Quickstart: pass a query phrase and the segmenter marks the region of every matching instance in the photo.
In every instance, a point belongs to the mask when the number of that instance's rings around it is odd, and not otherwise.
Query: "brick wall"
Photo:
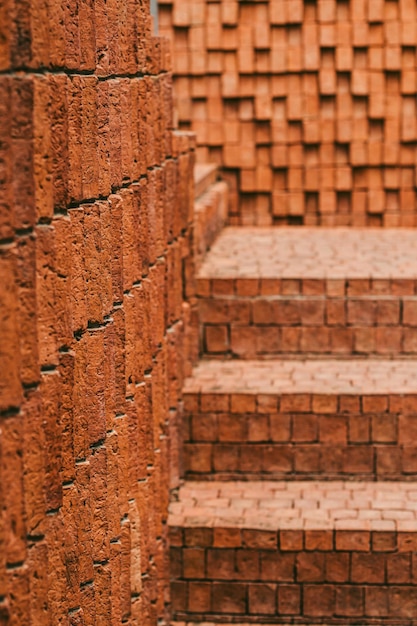
[[[417,9],[415,0],[212,0],[160,0],[160,31],[172,37],[177,112],[181,127],[197,131],[199,160],[215,160],[223,166],[224,174],[240,198],[229,206],[231,223],[333,225],[412,226],[416,225],[416,184],[415,175],[417,128],[416,102],[417,84],[416,60],[417,38]]]
[[[0,623],[21,626],[59,625],[154,624],[165,615],[167,599],[166,516],[169,484],[177,484],[175,436],[183,372],[187,369],[187,323],[190,308],[183,301],[182,265],[188,252],[192,202],[193,138],[172,130],[171,79],[166,41],[152,37],[148,3],[141,0],[69,3],[8,0],[0,9],[0,546]]]

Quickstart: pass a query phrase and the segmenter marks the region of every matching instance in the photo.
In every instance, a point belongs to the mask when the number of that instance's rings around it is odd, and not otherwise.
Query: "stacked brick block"
[[[173,527],[171,532],[172,568],[176,580],[173,585],[173,600],[179,619],[186,620],[190,614],[195,621],[225,622],[224,615],[235,622],[247,624],[254,623],[308,624],[412,626],[415,622],[416,600],[415,527],[403,518],[406,511],[391,511],[382,519],[376,519],[389,502],[396,507],[404,505],[404,495],[414,487],[401,485],[393,496],[391,484],[335,483],[308,483],[288,484],[269,482],[261,486],[257,483],[217,483],[190,483],[182,488],[183,502],[194,500],[194,507],[180,503],[172,505],[172,520],[182,520],[182,526]],[[366,523],[353,517],[349,520],[336,521],[346,515],[348,501],[368,517]],[[321,512],[314,506],[318,502],[329,505],[327,525],[317,521]],[[300,520],[308,523],[304,528],[299,524]],[[289,508],[294,517],[289,521]],[[392,530],[397,524],[399,532]]]
[[[183,299],[183,262],[192,249],[190,239],[193,199],[193,138],[173,131],[171,85],[166,41],[153,36],[148,2],[18,2],[8,1],[0,9],[0,479],[0,623],[21,626],[48,624],[154,624],[165,617],[169,598],[166,547],[166,523],[169,485],[178,482],[176,430],[183,373],[187,370],[187,321],[191,314]]]
[[[191,385],[185,399],[184,434],[184,468],[186,476],[191,479],[213,478],[219,480],[259,479],[298,480],[310,479],[415,480],[417,476],[417,449],[415,443],[416,396],[412,388],[405,394],[397,390],[388,395],[372,393],[349,392],[347,387],[342,394],[333,392],[334,379],[326,369],[326,363],[318,361],[311,367],[314,373],[326,380],[326,386],[315,393],[290,392],[289,387],[284,394],[260,389],[258,393],[198,393]],[[392,367],[378,371],[380,378],[390,378],[392,389],[398,376],[399,363],[394,361]],[[279,378],[279,372],[266,364],[257,374],[267,379],[273,373]],[[369,376],[365,367],[355,364],[363,380]],[[244,378],[242,370],[236,366],[236,380]],[[369,369],[378,370],[378,362],[370,362]]]
[[[234,192],[239,193],[229,207],[231,223],[378,226],[414,226],[416,222],[416,91],[417,8],[413,0],[271,0],[244,2],[233,0],[161,0],[160,5],[160,31],[172,37],[176,106],[180,127],[197,132],[198,159],[217,161]]]
[[[216,251],[208,256],[197,277],[197,289],[201,327],[201,353],[215,357],[264,358],[268,356],[310,354],[336,356],[402,355],[414,356],[417,350],[416,287],[414,261],[415,236],[413,230],[398,229],[310,228],[248,228],[230,227],[223,232],[216,242]]]

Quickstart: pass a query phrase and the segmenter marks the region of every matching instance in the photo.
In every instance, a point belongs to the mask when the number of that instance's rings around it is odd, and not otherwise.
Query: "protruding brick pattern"
[[[185,388],[184,445],[184,468],[186,477],[211,479],[262,478],[353,478],[409,480],[417,478],[417,362],[387,360],[313,360],[307,361],[285,360],[283,361],[242,362],[202,361],[194,371],[193,377],[187,380]]]
[[[243,358],[254,358],[279,354],[384,355],[417,355],[417,268],[414,232],[397,229],[343,229],[285,228],[279,229],[230,227],[224,230],[207,256],[198,274],[197,289],[201,327],[201,351],[209,355],[225,355]]]
[[[178,618],[199,620],[229,618],[262,619],[284,624],[290,619],[298,623],[311,623],[319,619],[328,624],[412,624],[417,611],[416,583],[417,511],[417,492],[414,485],[400,483],[312,482],[277,482],[187,483],[180,489],[178,502],[172,503],[170,507],[172,592],[175,614]]]
[[[243,224],[294,223],[307,225],[416,226],[416,186],[415,173],[417,132],[416,93],[417,6],[413,0],[357,0],[345,1],[259,0],[251,2],[232,0],[160,0],[160,30],[172,38],[177,113],[181,127],[196,130],[199,157],[202,162],[217,161],[239,196],[230,208],[232,221]]]

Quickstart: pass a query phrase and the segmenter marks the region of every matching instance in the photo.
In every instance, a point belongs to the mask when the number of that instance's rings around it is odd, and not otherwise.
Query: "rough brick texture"
[[[417,90],[416,55],[417,39],[415,3],[404,0],[317,0],[267,0],[244,2],[233,0],[160,0],[160,30],[172,37],[177,109],[181,127],[197,131],[198,159],[217,161],[239,197],[230,207],[231,223],[256,224],[280,223],[335,225],[415,226],[416,222],[415,166],[417,130],[415,97]]]
[[[127,624],[154,624],[165,615],[169,594],[166,549],[166,524],[169,484],[176,484],[178,474],[175,435],[183,373],[187,370],[187,320],[191,313],[183,298],[183,261],[193,248],[190,236],[193,200],[193,137],[172,131],[172,98],[166,41],[153,36],[148,2],[8,2],[0,9],[0,404],[0,622],[17,626]]]

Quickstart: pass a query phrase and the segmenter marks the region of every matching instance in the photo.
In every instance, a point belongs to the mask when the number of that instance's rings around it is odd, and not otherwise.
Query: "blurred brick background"
[[[416,77],[417,18],[415,1],[408,0],[160,0],[160,31],[173,37],[174,82],[180,127],[197,131],[197,160],[217,162],[233,188],[240,193],[230,205],[230,222],[246,224],[283,224],[377,226],[416,226]]]
[[[153,36],[148,2],[107,0],[52,2],[6,0],[0,8],[0,571],[0,622],[18,626],[72,624],[153,624],[165,615],[167,599],[166,519],[169,484],[175,485],[178,474],[175,439],[183,372],[187,370],[188,336],[185,329],[190,312],[183,300],[183,265],[191,245],[193,137],[172,131],[172,103],[167,42]]]

